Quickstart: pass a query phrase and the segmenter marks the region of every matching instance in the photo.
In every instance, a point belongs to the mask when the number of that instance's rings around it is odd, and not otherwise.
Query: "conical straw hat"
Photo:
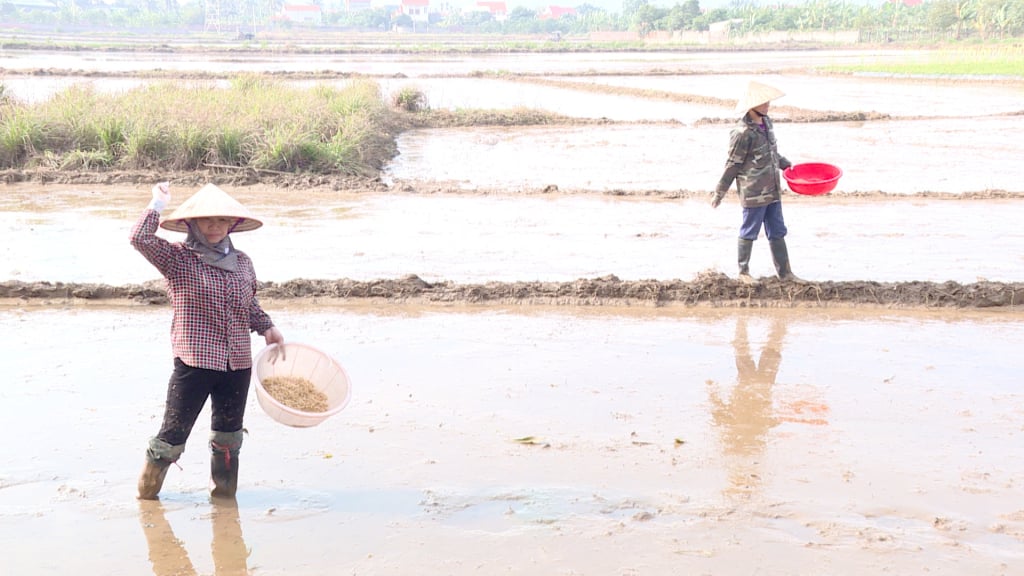
[[[752,81],[748,85],[745,93],[739,100],[736,106],[736,112],[745,113],[751,109],[767,102],[769,102],[785,95],[782,91],[758,82]]]
[[[210,183],[204,186],[183,203],[169,216],[164,219],[160,225],[164,229],[180,232],[188,232],[186,220],[190,219],[208,217],[231,217],[243,219],[231,231],[238,232],[254,230],[262,226],[262,222],[254,217],[248,209],[214,184]]]

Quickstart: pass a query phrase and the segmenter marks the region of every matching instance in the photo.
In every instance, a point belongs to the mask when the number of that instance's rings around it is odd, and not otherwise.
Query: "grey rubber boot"
[[[232,432],[215,432],[211,433],[210,439],[211,457],[211,496],[217,498],[234,498],[237,492],[238,474],[238,457],[243,437],[242,431]]]
[[[754,241],[739,238],[738,243],[738,252],[739,280],[747,284],[753,284],[757,281],[749,274],[749,264],[751,257]]]
[[[787,246],[784,238],[777,238],[769,241],[774,264],[777,271],[778,276],[781,280],[802,283],[805,281],[794,275],[791,269]]]
[[[184,445],[173,446],[164,441],[154,437],[150,441],[146,454],[146,459],[143,470],[138,481],[138,498],[144,500],[156,500],[160,492],[170,465],[179,459],[184,450]]]

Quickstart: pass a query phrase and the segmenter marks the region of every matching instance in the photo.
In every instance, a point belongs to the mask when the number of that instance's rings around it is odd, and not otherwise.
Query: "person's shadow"
[[[149,551],[149,557],[155,576],[193,576],[197,573],[189,557],[183,542],[176,537],[165,515],[165,510],[159,500],[140,500],[140,519]],[[236,501],[213,501],[211,512],[211,520],[213,534],[211,548],[215,569],[214,576],[245,576],[249,574],[247,564],[248,551],[243,539]]]
[[[725,492],[734,496],[748,496],[759,489],[761,481],[760,463],[767,441],[766,436],[771,429],[780,423],[773,410],[773,388],[782,358],[781,352],[786,330],[785,322],[777,318],[772,320],[768,338],[756,363],[751,355],[747,332],[747,319],[741,316],[737,321],[733,343],[737,373],[737,380],[729,395],[728,400],[723,399],[716,385],[710,381],[708,391],[712,420],[719,433],[729,470],[729,485]]]

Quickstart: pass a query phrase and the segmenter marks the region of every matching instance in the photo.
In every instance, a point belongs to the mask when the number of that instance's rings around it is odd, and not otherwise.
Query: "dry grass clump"
[[[316,413],[326,412],[329,408],[327,396],[322,392],[316,389],[312,382],[302,377],[290,376],[270,376],[261,381],[263,388],[276,400],[286,406],[303,412]]]
[[[413,87],[405,87],[398,91],[392,95],[392,106],[407,112],[419,112],[428,108],[428,100],[426,94],[422,91]]]

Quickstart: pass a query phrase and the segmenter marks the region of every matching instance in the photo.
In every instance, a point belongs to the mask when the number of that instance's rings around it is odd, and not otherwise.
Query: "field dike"
[[[963,284],[952,282],[900,282],[886,283],[867,281],[784,282],[774,278],[761,278],[757,284],[749,285],[718,272],[702,272],[692,280],[621,280],[613,275],[567,282],[489,282],[481,284],[462,284],[446,281],[430,283],[414,275],[396,279],[381,279],[368,281],[307,279],[262,283],[257,294],[262,301],[289,300],[319,302],[379,301],[383,303],[566,306],[587,306],[792,307],[860,307],[898,309],[975,309],[994,308],[1021,312],[1024,299],[1024,283],[982,282]],[[156,280],[139,285],[112,286],[103,284],[5,281],[0,284],[0,300],[51,306],[72,303],[125,301],[145,305],[161,306],[169,304],[163,280]]]

